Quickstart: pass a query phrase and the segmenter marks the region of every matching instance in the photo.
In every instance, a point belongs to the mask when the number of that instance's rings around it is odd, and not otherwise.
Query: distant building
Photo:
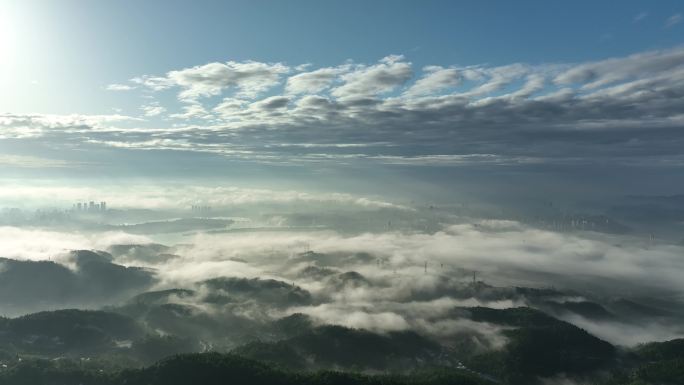
[[[73,211],[84,212],[105,212],[107,209],[107,205],[106,201],[102,201],[98,203],[94,201],[90,201],[88,202],[79,202],[74,204],[72,208]]]
[[[210,206],[194,205],[191,205],[191,211],[196,212],[210,212],[212,209],[212,207]]]

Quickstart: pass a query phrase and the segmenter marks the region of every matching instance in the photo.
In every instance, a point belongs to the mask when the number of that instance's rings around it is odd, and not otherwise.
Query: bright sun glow
[[[16,27],[15,18],[12,11],[11,7],[5,4],[0,3],[0,49],[2,49],[1,53],[4,54],[11,48],[15,45],[16,37]]]
[[[10,64],[15,61],[13,59],[16,54],[16,42],[17,38],[16,33],[16,25],[14,24],[14,20],[8,6],[4,6],[0,3],[0,69],[7,70],[10,68]]]

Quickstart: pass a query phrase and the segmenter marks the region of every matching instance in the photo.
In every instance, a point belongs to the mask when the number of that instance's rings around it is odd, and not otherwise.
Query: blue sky
[[[274,180],[307,180],[306,175],[328,175],[333,180],[365,176],[364,187],[381,177],[401,186],[405,179],[419,185],[445,183],[441,175],[451,175],[452,184],[479,184],[521,178],[537,186],[591,185],[592,191],[621,191],[678,192],[684,185],[668,183],[683,167],[684,7],[680,1],[563,2],[557,1],[83,1],[0,0],[0,161],[3,177],[47,176],[55,178],[96,173],[111,177],[206,176],[239,179],[255,175]],[[638,167],[653,183],[636,182],[631,177]]]

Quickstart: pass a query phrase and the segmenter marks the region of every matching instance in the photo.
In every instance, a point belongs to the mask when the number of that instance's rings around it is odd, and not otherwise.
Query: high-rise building
[[[73,204],[72,209],[73,211],[94,212],[103,212],[107,210],[107,201],[94,202],[96,201],[90,201],[88,202],[78,202]]]

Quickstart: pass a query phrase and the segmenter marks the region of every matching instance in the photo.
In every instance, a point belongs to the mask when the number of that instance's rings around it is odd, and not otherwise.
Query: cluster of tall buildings
[[[212,210],[212,208],[211,206],[193,205],[191,207],[191,211],[196,212],[208,212]]]
[[[107,210],[107,203],[104,201],[98,202],[100,203],[92,201],[88,202],[78,202],[73,205],[73,210],[80,212],[103,212]]]

